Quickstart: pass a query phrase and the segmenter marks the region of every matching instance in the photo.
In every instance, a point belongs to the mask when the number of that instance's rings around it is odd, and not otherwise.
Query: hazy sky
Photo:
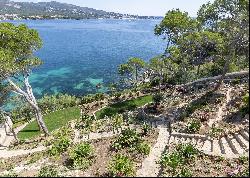
[[[115,12],[134,14],[134,15],[138,14],[139,15],[145,15],[164,16],[167,11],[174,8],[178,8],[189,13],[192,18],[196,16],[197,11],[201,5],[209,1],[209,0],[60,0],[56,0],[56,1],[68,3],[77,5],[85,7],[91,7],[97,9]],[[12,0],[15,1],[31,1],[35,2],[44,1],[52,1],[50,0]],[[211,2],[214,0],[210,0],[211,1]]]

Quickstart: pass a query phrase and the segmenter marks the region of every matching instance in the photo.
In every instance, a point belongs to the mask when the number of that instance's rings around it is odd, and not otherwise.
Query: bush
[[[138,132],[137,134],[136,130],[128,128],[128,129],[123,130],[121,134],[118,138],[112,145],[112,146],[115,150],[119,150],[125,148],[136,148],[137,144],[141,142],[141,137],[140,139]]]
[[[64,152],[67,151],[67,150],[71,143],[70,139],[67,137],[64,136],[58,139],[53,143],[52,148],[48,151],[51,156],[55,156],[59,155]]]
[[[78,145],[70,152],[70,158],[73,164],[73,167],[79,169],[86,169],[92,164],[94,156],[94,151],[93,146],[87,143],[82,143]]]
[[[209,135],[212,137],[216,137],[220,135],[222,132],[223,134],[223,129],[222,128],[214,127],[214,125],[211,129],[211,132],[210,130]]]
[[[59,177],[58,174],[58,170],[57,172],[56,167],[52,166],[46,166],[42,167],[38,174],[38,177]]]
[[[179,172],[174,176],[177,177],[192,177],[192,173],[189,169],[185,168],[183,168],[179,171],[181,172]]]
[[[192,121],[188,123],[187,128],[187,132],[190,133],[195,133],[199,131],[201,126],[201,125],[200,121],[194,120],[192,120]]]
[[[113,129],[117,129],[122,127],[123,123],[123,115],[119,114],[116,114],[113,118],[112,116],[112,123]]]
[[[10,171],[9,173],[2,175],[0,175],[0,177],[18,177],[18,174],[13,171]]]
[[[184,160],[183,159],[181,155],[182,154],[180,154],[177,152],[172,152],[174,153],[164,154],[163,155],[161,158],[160,163],[165,167],[169,166],[170,167],[173,169],[175,169],[180,165],[182,165]]]
[[[137,145],[137,149],[138,153],[146,155],[149,155],[151,149],[149,145],[146,143],[140,143]]]
[[[152,129],[152,128],[149,124],[145,123],[144,123],[142,127],[142,131],[143,131],[142,135],[145,136],[149,134],[149,133]]]
[[[185,161],[188,161],[193,159],[198,154],[198,150],[191,144],[179,144],[176,148],[176,149],[183,158],[185,158]]]
[[[159,105],[162,100],[164,99],[163,94],[159,93],[157,93],[153,95],[153,100],[156,105]]]
[[[114,177],[131,176],[133,176],[135,173],[135,167],[133,162],[129,158],[129,157],[119,154],[115,156],[114,156],[112,160],[111,161],[108,166],[109,174]]]
[[[246,114],[250,113],[249,112],[249,94],[248,92],[244,97],[243,95],[242,101],[243,99],[243,104],[244,104],[242,108],[241,106],[240,112],[243,118]]]

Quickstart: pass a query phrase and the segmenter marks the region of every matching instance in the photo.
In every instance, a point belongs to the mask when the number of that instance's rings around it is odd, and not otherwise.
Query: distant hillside
[[[82,7],[70,4],[64,3],[60,3],[55,1],[47,2],[40,2],[36,3],[30,2],[17,2],[6,0],[0,0],[0,19],[53,19],[57,18],[62,19],[85,19],[108,18],[113,18],[117,19],[126,18],[143,18],[141,19],[150,18],[156,18],[158,17],[139,16],[109,12],[104,11],[86,7]]]

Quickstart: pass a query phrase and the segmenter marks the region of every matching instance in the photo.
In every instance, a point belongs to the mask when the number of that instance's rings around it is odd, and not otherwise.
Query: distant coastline
[[[16,2],[8,0],[0,0],[0,20],[34,20],[65,19],[79,20],[88,19],[127,19],[131,20],[136,19],[161,19],[164,17],[156,16],[145,16],[125,14],[118,13],[112,12],[107,12],[102,10],[98,10],[91,8],[86,7],[82,7],[70,4],[64,3],[60,3],[55,1],[47,2],[40,2],[36,3],[30,2]]]

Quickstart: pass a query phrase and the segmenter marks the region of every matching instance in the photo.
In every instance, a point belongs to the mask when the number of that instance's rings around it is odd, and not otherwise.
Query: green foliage
[[[84,170],[88,168],[93,162],[94,154],[94,150],[93,146],[87,143],[82,143],[80,144],[75,146],[75,147],[70,153],[70,159],[71,159],[73,163],[73,167],[77,169],[82,169]]]
[[[179,172],[174,176],[179,177],[192,177],[192,173],[189,169],[184,167],[185,168],[181,168],[180,172]]]
[[[119,137],[118,138],[112,145],[112,146],[115,150],[119,150],[125,148],[136,148],[136,147],[141,141],[141,139],[139,135],[136,131],[136,130],[128,128],[128,129],[123,130]]]
[[[22,72],[37,66],[43,63],[39,59],[33,56],[33,52],[41,48],[42,46],[42,42],[37,31],[29,28],[24,24],[17,26],[13,24],[9,23],[0,23],[0,34],[1,38],[0,47],[0,78],[10,77],[15,74],[22,73]]]
[[[220,135],[223,131],[223,129],[221,128],[216,127],[212,126],[211,131],[210,130],[209,135],[212,137],[216,137]]]
[[[142,131],[143,131],[142,135],[145,136],[149,134],[149,133],[152,129],[151,125],[146,123],[144,123],[142,127]]]
[[[176,169],[179,165],[183,164],[183,159],[181,155],[177,152],[174,152],[170,154],[163,154],[163,156],[161,158],[160,162],[164,167],[168,166],[172,168],[172,169]]]
[[[18,177],[17,173],[16,173],[12,171],[11,170],[8,174],[4,174],[3,176],[0,175],[0,177],[14,177]]]
[[[163,154],[161,158],[160,163],[161,164],[165,167],[169,166],[172,170],[174,173],[181,168],[190,161],[191,161],[195,158],[198,153],[197,149],[192,145],[190,144],[179,144],[181,145],[177,145],[175,149],[172,153],[167,153]],[[179,173],[184,174],[191,174],[187,171],[183,170]]]
[[[149,145],[149,144],[143,142],[138,144],[137,143],[136,149],[138,152],[139,153],[145,155],[149,155],[151,149]]]
[[[123,119],[123,115],[119,114],[118,114],[113,117],[112,118],[112,125],[114,129],[116,129],[121,128],[124,122]]]
[[[169,38],[167,39],[173,43],[176,42],[181,34],[187,31],[189,31],[193,30],[196,25],[196,22],[192,18],[188,16],[188,13],[184,12],[182,12],[178,9],[174,10],[171,10],[167,12],[164,18],[159,25],[156,25],[155,32],[155,34],[159,36],[162,35],[163,35],[164,39]]]
[[[56,111],[63,109],[72,107],[77,106],[78,106],[80,101],[74,96],[73,96],[66,94],[57,94],[59,95],[54,95],[50,96],[46,95],[41,99],[38,100],[38,104],[43,113],[45,114]]]
[[[133,176],[135,173],[135,167],[133,161],[129,159],[129,157],[121,155],[122,154],[116,154],[111,161],[108,166],[109,173],[112,177],[116,177]]]
[[[43,166],[39,172],[38,175],[38,177],[59,177],[59,172],[57,170],[56,166]]]
[[[177,145],[176,149],[179,153],[185,160],[185,161],[189,161],[195,158],[195,157],[198,153],[198,150],[191,144],[181,144]]]
[[[67,150],[69,147],[71,143],[70,139],[64,136],[57,138],[55,142],[52,144],[52,148],[47,152],[52,156],[58,156],[62,153],[66,151],[67,151]]]
[[[240,163],[243,164],[247,163],[249,160],[249,158],[248,157],[243,155],[244,156],[240,156],[239,159]]]
[[[139,58],[130,58],[127,63],[123,64],[121,64],[118,68],[118,73],[122,76],[120,77],[124,77],[120,81],[126,85],[126,87],[134,86],[138,83],[140,78],[138,77],[142,75],[143,68],[144,68],[146,64],[145,61]]]
[[[243,117],[247,114],[249,113],[249,93],[247,93],[244,97],[243,95],[242,102],[243,100],[243,105],[240,109],[241,116]]]
[[[163,94],[161,93],[157,93],[153,95],[153,100],[156,105],[159,105],[160,103],[164,98]]]
[[[193,120],[189,122],[187,126],[187,132],[190,133],[197,133],[200,129],[201,125],[200,121],[194,120]]]

